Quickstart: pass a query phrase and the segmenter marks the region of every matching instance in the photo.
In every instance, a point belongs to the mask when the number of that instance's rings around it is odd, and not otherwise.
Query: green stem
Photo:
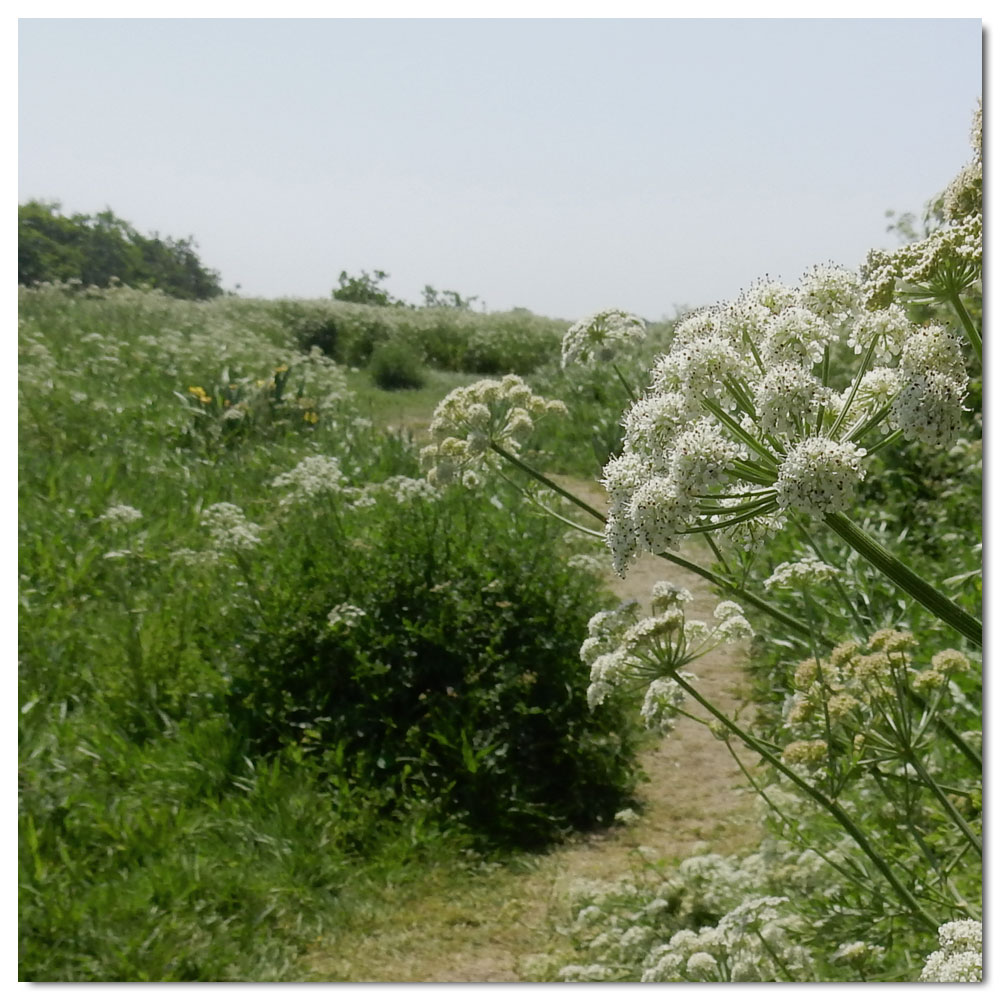
[[[932,718],[933,723],[981,774],[982,768],[982,760],[981,755],[968,745],[944,717],[935,711]],[[906,691],[908,698],[924,712],[928,710],[927,702],[919,693],[908,687]]]
[[[982,648],[982,623],[948,598],[893,555],[875,539],[841,512],[833,512],[824,516],[825,523],[856,551],[900,588],[942,621],[949,625],[976,645]]]
[[[864,621],[839,578],[839,572],[834,572],[832,579],[834,586],[854,621],[863,635],[869,628],[869,624]],[[820,561],[832,566],[830,561],[821,550],[816,542],[806,528],[802,520],[797,516],[793,515],[793,522],[800,533]]]
[[[978,360],[982,366],[982,339],[962,301],[960,295],[956,292],[949,296],[949,301],[954,308],[976,353]]]
[[[612,363],[612,367],[625,389],[629,397],[634,404],[637,400],[637,396],[630,385],[622,374],[616,363]]]
[[[853,382],[847,399],[829,432],[829,437],[835,440],[837,432],[846,418],[858,390],[860,383],[870,364],[878,337],[873,337],[859,369]]]
[[[903,434],[901,428],[893,431],[881,440],[866,450],[866,456],[870,456],[876,453],[883,448],[888,446],[901,438]]]
[[[808,639],[816,638],[825,643],[831,642],[828,638],[816,635],[813,629],[736,584],[714,572],[672,553],[663,552],[656,555],[705,579],[722,591],[737,597],[780,622],[788,628]],[[606,519],[601,513],[495,442],[491,442],[490,446],[493,451],[533,478],[604,523]]]
[[[661,558],[704,578],[724,593],[737,597],[773,618],[806,639],[815,638],[830,645],[831,640],[824,636],[817,636],[810,626],[792,617],[773,605],[729,580],[680,556],[667,552],[656,553]]]
[[[811,784],[796,773],[705,698],[679,674],[674,671],[672,678],[685,692],[720,721],[750,749],[761,756],[773,767],[791,781],[831,815],[852,838],[885,878],[907,908],[931,930],[936,930],[938,925],[920,906],[917,900],[899,880],[887,863],[872,846],[863,832],[839,804],[831,800]]]
[[[734,436],[745,444],[762,458],[766,467],[776,470],[779,464],[777,458],[762,444],[755,438],[743,429],[737,421],[723,410],[717,403],[708,399],[703,399],[703,405],[722,423],[727,427]]]
[[[978,854],[982,857],[982,842],[971,829],[945,793],[937,785],[925,768],[917,755],[912,748],[908,748],[905,757],[907,761],[917,772],[925,786],[929,789]]]
[[[590,514],[602,522],[606,522],[605,516],[589,505],[522,460],[493,441],[490,441],[490,448],[506,460],[536,480]]]

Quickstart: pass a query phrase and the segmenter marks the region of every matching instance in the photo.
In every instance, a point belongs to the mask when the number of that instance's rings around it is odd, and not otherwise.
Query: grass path
[[[566,919],[566,890],[575,879],[614,879],[631,871],[640,860],[640,846],[665,859],[684,859],[699,844],[724,854],[756,845],[761,835],[750,809],[753,798],[727,748],[699,724],[683,718],[673,733],[645,751],[641,762],[648,779],[639,789],[645,806],[638,823],[577,837],[547,853],[517,863],[478,870],[436,870],[412,885],[379,887],[374,904],[369,897],[336,936],[320,941],[308,958],[311,979],[325,981],[382,982],[530,982],[532,957],[559,952],[558,924]],[[686,607],[691,617],[709,618],[718,600],[703,579],[649,555],[638,562],[624,581],[609,573],[609,585],[621,599],[634,598],[646,605],[653,583],[664,578],[691,591],[695,600]],[[732,714],[747,700],[741,649],[726,645],[693,665],[703,691]],[[563,483],[600,508],[604,503],[599,486],[563,478]]]

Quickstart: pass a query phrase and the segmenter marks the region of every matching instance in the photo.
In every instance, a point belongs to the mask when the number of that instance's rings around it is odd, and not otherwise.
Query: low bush
[[[337,782],[349,761],[350,781],[379,789],[393,801],[422,801],[467,825],[490,843],[524,846],[544,842],[567,830],[610,821],[631,793],[635,739],[620,700],[591,714],[586,697],[588,669],[578,658],[579,635],[595,609],[593,577],[560,564],[555,527],[518,510],[509,498],[494,497],[497,507],[461,490],[436,496],[417,480],[398,480],[367,490],[361,509],[300,507],[282,529],[281,557],[253,570],[265,574],[253,584],[263,606],[248,605],[246,620],[237,624],[242,649],[232,668],[232,712],[258,754],[297,744],[322,759]],[[293,526],[300,518],[310,519],[312,531]]]
[[[426,374],[419,356],[412,347],[399,340],[393,340],[377,346],[371,356],[369,369],[372,380],[379,388],[387,390],[422,388],[426,381]]]

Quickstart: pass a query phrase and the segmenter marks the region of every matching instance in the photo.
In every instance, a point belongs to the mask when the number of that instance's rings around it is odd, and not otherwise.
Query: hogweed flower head
[[[877,445],[896,429],[913,438],[939,443],[948,442],[958,429],[967,383],[961,342],[940,326],[916,327],[898,306],[866,312],[859,275],[835,265],[821,265],[806,272],[797,288],[761,281],[733,301],[691,314],[677,325],[670,350],[653,363],[647,392],[625,411],[623,449],[605,465],[603,479],[610,501],[605,538],[619,574],[641,553],[675,549],[687,533],[719,530],[739,544],[750,549],[783,525],[783,517],[796,513],[819,519],[848,510],[864,477],[869,438]],[[856,371],[845,378],[841,362],[831,364],[834,350],[839,360],[853,352],[858,359]]]
[[[463,472],[492,461],[490,450],[494,444],[516,454],[534,428],[534,419],[553,414],[566,415],[565,403],[536,395],[518,375],[509,374],[500,379],[486,379],[451,391],[435,408],[430,429],[435,443],[422,449],[420,458],[430,483],[443,485],[456,480],[461,481]]]
[[[575,364],[588,364],[611,361],[623,348],[645,339],[646,329],[644,321],[639,317],[620,309],[606,309],[593,314],[572,325],[563,337],[562,346],[562,368]]]
[[[580,653],[581,658],[591,669],[588,701],[592,708],[603,702],[614,689],[625,684],[646,684],[646,695],[641,713],[645,722],[666,732],[672,727],[685,693],[679,680],[694,681],[694,677],[681,669],[723,643],[740,641],[752,637],[752,629],[740,606],[732,601],[723,601],[716,607],[712,624],[686,618],[683,605],[691,598],[690,592],[661,580],[653,588],[652,615],[640,619],[636,602],[628,602],[611,611],[600,612],[591,619]]]

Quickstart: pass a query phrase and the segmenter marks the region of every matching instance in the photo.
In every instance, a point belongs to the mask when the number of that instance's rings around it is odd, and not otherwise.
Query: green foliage
[[[294,300],[283,300],[259,305],[260,310],[269,310],[293,335],[303,350],[315,345],[343,365],[366,366],[377,347],[392,340],[407,344],[429,366],[447,371],[498,374],[512,372],[524,375],[558,359],[565,322],[535,316],[527,310],[485,314],[466,309],[441,306],[415,309],[400,305],[374,305],[343,301],[326,303]]]
[[[425,384],[426,378],[419,356],[415,354],[412,347],[398,340],[393,340],[381,344],[374,349],[369,364],[369,370],[373,381],[379,388],[387,390],[420,388]]]
[[[200,262],[193,239],[162,238],[157,234],[147,237],[108,210],[90,216],[79,214],[68,217],[61,215],[59,204],[31,201],[18,207],[18,284],[30,285],[46,282],[79,282],[86,286],[107,287],[115,281],[130,286],[148,285],[181,299],[208,299],[222,294],[218,273],[207,269]]]
[[[568,830],[609,821],[627,797],[635,740],[620,703],[591,714],[585,696],[588,670],[578,658],[579,637],[593,608],[592,579],[553,560],[559,532],[553,523],[523,515],[516,498],[495,496],[495,507],[461,489],[438,498],[406,500],[390,495],[354,514],[344,511],[322,530],[305,531],[287,522],[280,563],[255,585],[263,603],[236,632],[251,637],[233,676],[236,715],[260,752],[295,743],[320,754],[335,746],[337,758],[352,761],[357,781],[403,800],[416,798],[464,821],[491,844],[536,845]],[[316,526],[321,511],[310,506],[297,516]]]
[[[474,302],[478,300],[479,296],[471,296],[465,299],[457,292],[452,290],[439,291],[429,284],[424,286],[422,293],[423,299],[423,307],[428,308],[442,308],[471,309]]]
[[[35,981],[271,980],[302,978],[301,954],[374,884],[405,882],[432,860],[459,866],[472,837],[522,843],[609,815],[631,784],[631,738],[610,713],[594,722],[581,702],[578,624],[597,608],[592,583],[562,567],[556,532],[508,503],[507,526],[486,493],[419,502],[411,509],[380,494],[384,480],[416,473],[415,448],[407,436],[379,431],[356,409],[342,369],[320,352],[302,353],[290,319],[308,321],[351,304],[273,304],[226,297],[199,303],[126,287],[81,290],[48,284],[20,291],[19,396],[20,578],[20,976]],[[349,494],[293,505],[273,481],[306,457],[336,456]],[[259,528],[260,545],[240,553],[220,551],[201,521],[220,501],[238,504]],[[358,633],[330,631],[326,615],[345,600],[369,610]],[[363,737],[346,722],[351,697]],[[127,504],[137,516],[111,517]]]
[[[398,305],[403,303],[393,298],[380,284],[391,275],[381,270],[375,270],[374,275],[362,270],[361,276],[351,276],[345,271],[341,271],[338,280],[338,288],[333,290],[332,295],[335,300],[366,305],[381,306]]]

